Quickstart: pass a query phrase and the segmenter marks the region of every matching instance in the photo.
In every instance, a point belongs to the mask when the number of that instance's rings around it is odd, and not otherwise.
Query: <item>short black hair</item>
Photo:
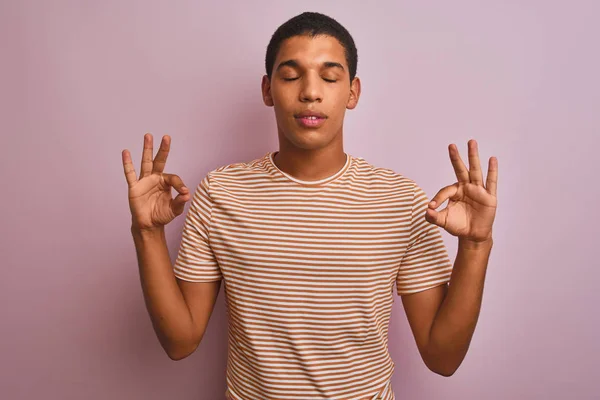
[[[357,65],[358,60],[357,51],[354,41],[347,29],[334,19],[324,14],[313,12],[305,12],[290,19],[281,25],[273,34],[267,47],[265,65],[267,76],[271,78],[277,54],[285,40],[295,36],[307,35],[313,37],[321,35],[335,37],[341,44],[345,50],[346,61],[348,65],[351,83],[356,75]]]

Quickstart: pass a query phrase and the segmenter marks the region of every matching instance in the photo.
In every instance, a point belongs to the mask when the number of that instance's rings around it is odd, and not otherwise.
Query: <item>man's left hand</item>
[[[497,190],[498,160],[494,157],[489,158],[487,178],[484,186],[478,151],[478,146],[476,140],[469,140],[468,147],[469,170],[463,162],[456,145],[450,144],[448,148],[450,157],[458,182],[443,188],[432,198],[426,213],[426,220],[445,229],[449,233],[462,239],[477,243],[488,241],[492,239],[492,228],[495,217],[497,205]],[[448,199],[447,207],[439,211],[435,210]]]

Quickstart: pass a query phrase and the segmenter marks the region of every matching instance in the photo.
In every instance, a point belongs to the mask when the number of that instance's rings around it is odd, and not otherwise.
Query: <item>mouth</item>
[[[298,123],[301,127],[308,128],[317,128],[323,125],[326,120],[326,118],[317,117],[313,116],[310,116],[306,117],[297,117],[295,118]]]
[[[294,115],[295,119],[302,127],[309,128],[316,128],[321,126],[327,120],[327,116],[321,113],[312,111],[306,111],[301,113]]]

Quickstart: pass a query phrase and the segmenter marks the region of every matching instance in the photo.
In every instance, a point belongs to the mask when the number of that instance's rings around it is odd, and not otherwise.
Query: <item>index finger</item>
[[[186,194],[189,190],[185,185],[182,180],[178,175],[163,173],[162,176],[166,184],[172,187],[178,192],[181,194]]]
[[[135,169],[132,162],[131,156],[128,150],[124,150],[122,153],[122,158],[124,171],[127,183],[130,188],[137,182],[136,176]]]

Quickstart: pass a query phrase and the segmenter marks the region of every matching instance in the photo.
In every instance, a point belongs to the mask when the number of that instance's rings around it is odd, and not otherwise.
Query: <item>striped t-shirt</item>
[[[197,282],[223,280],[228,318],[227,398],[233,400],[394,399],[390,380],[395,366],[388,352],[388,328],[395,286],[399,295],[414,293],[449,282],[452,266],[439,228],[424,219],[428,201],[426,194],[414,181],[388,169],[374,167],[362,158],[347,155],[347,162],[339,172],[321,181],[301,181],[278,169],[273,161],[274,151],[252,162],[231,164],[209,172],[195,190],[185,221],[181,243],[174,267],[175,276],[183,280]]]

